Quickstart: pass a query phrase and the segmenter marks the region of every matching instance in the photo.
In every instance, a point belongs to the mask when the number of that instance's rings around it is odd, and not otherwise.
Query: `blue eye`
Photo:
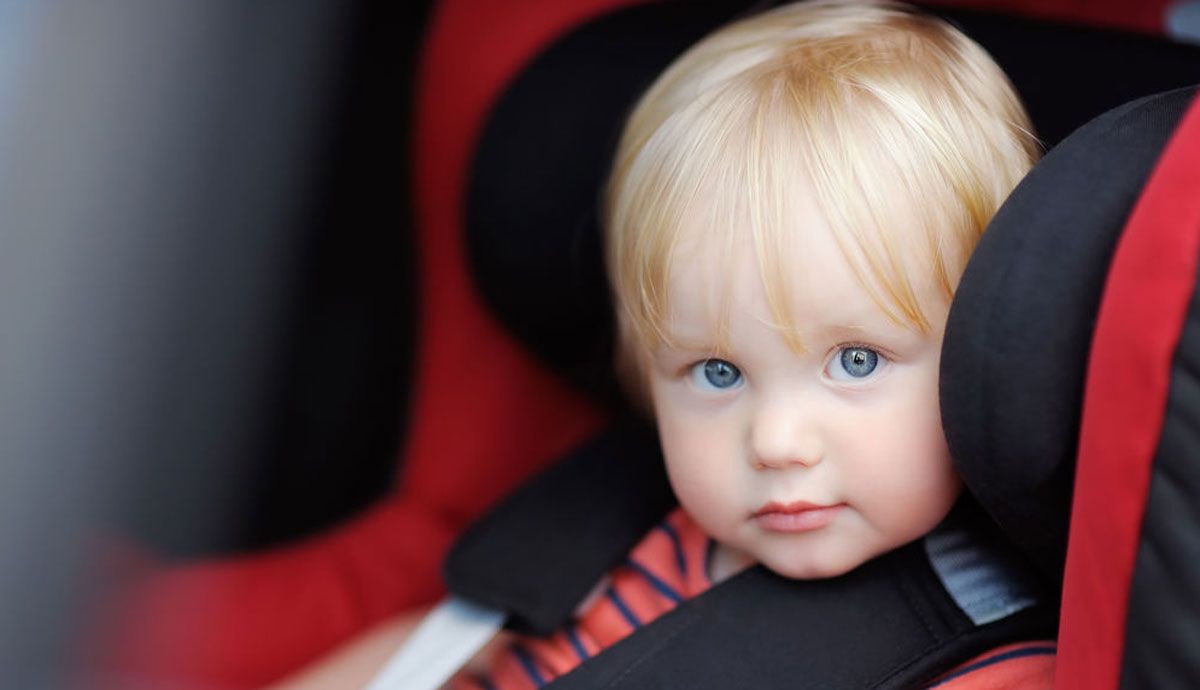
[[[728,390],[737,386],[742,382],[742,374],[736,366],[722,359],[708,359],[693,366],[691,372],[692,381],[702,389]]]
[[[836,354],[833,362],[831,362],[829,374],[833,379],[842,381],[859,380],[865,379],[877,371],[880,359],[879,353],[869,347],[855,346],[841,348]]]

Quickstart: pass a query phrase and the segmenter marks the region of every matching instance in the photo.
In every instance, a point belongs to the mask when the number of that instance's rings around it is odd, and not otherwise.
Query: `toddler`
[[[786,5],[723,27],[683,54],[657,79],[632,112],[620,141],[608,189],[606,223],[607,259],[619,330],[619,369],[631,393],[656,420],[668,475],[681,507],[645,538],[564,631],[547,639],[521,639],[498,657],[486,678],[459,676],[458,687],[532,688],[568,671],[655,617],[751,564],[759,563],[787,578],[832,578],[931,532],[948,514],[961,492],[941,428],[938,400],[939,356],[948,307],[965,263],[994,212],[1039,155],[1028,119],[1005,74],[981,48],[945,22],[893,3],[818,1]],[[1016,654],[982,672],[954,676],[961,687],[1049,686],[1052,658]]]

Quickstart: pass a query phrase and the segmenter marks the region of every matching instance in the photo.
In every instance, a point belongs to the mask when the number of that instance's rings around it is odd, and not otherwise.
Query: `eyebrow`
[[[836,340],[870,340],[876,338],[885,333],[885,329],[881,329],[877,328],[871,329],[858,325],[852,324],[838,324],[821,328],[820,334]],[[891,328],[886,330],[901,330],[899,329]]]
[[[686,353],[716,357],[725,356],[730,354],[727,349],[719,347],[711,340],[691,341],[671,336],[669,340],[664,341],[654,350],[661,352]]]
[[[914,331],[890,322],[882,322],[873,328],[853,323],[842,323],[825,325],[813,331],[797,334],[801,343],[807,350],[807,343],[828,341],[876,343],[887,340],[914,335]],[[663,341],[656,350],[663,352],[683,353],[716,357],[728,356],[732,354],[728,349],[717,346],[715,337],[709,337],[699,340],[694,340],[667,333],[668,340]]]
[[[883,321],[870,327],[858,325],[835,325],[824,329],[819,333],[830,340],[845,343],[859,343],[878,347],[895,352],[895,348],[906,348],[923,336],[920,331],[887,321]]]

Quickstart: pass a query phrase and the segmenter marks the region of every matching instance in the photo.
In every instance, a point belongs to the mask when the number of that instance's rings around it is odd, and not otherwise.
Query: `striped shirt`
[[[565,628],[548,637],[520,637],[492,659],[486,677],[461,674],[448,686],[454,690],[530,690],[544,685],[672,609],[680,602],[704,592],[713,584],[707,573],[715,542],[679,508],[647,534],[622,564],[613,570],[580,607],[581,613]],[[980,688],[1016,689],[1050,688],[1053,679],[1054,651],[1053,643],[1038,642],[1009,645],[981,655],[945,674],[929,686],[944,690],[972,690]]]

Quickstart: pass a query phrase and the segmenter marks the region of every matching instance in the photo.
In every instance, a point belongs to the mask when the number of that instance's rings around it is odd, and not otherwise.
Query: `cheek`
[[[661,443],[670,482],[680,502],[693,513],[701,506],[710,506],[709,511],[718,505],[733,478],[732,473],[736,452],[727,428],[718,420],[707,418],[701,422],[689,419],[686,415],[658,414],[658,426]]]
[[[942,428],[935,395],[931,393],[911,397],[901,405],[872,416],[870,423],[855,439],[853,448],[849,450],[862,463],[854,463],[852,481],[863,487],[875,510],[881,512],[895,511],[899,517],[911,516],[918,521],[939,521],[957,496],[960,484],[952,464]]]

